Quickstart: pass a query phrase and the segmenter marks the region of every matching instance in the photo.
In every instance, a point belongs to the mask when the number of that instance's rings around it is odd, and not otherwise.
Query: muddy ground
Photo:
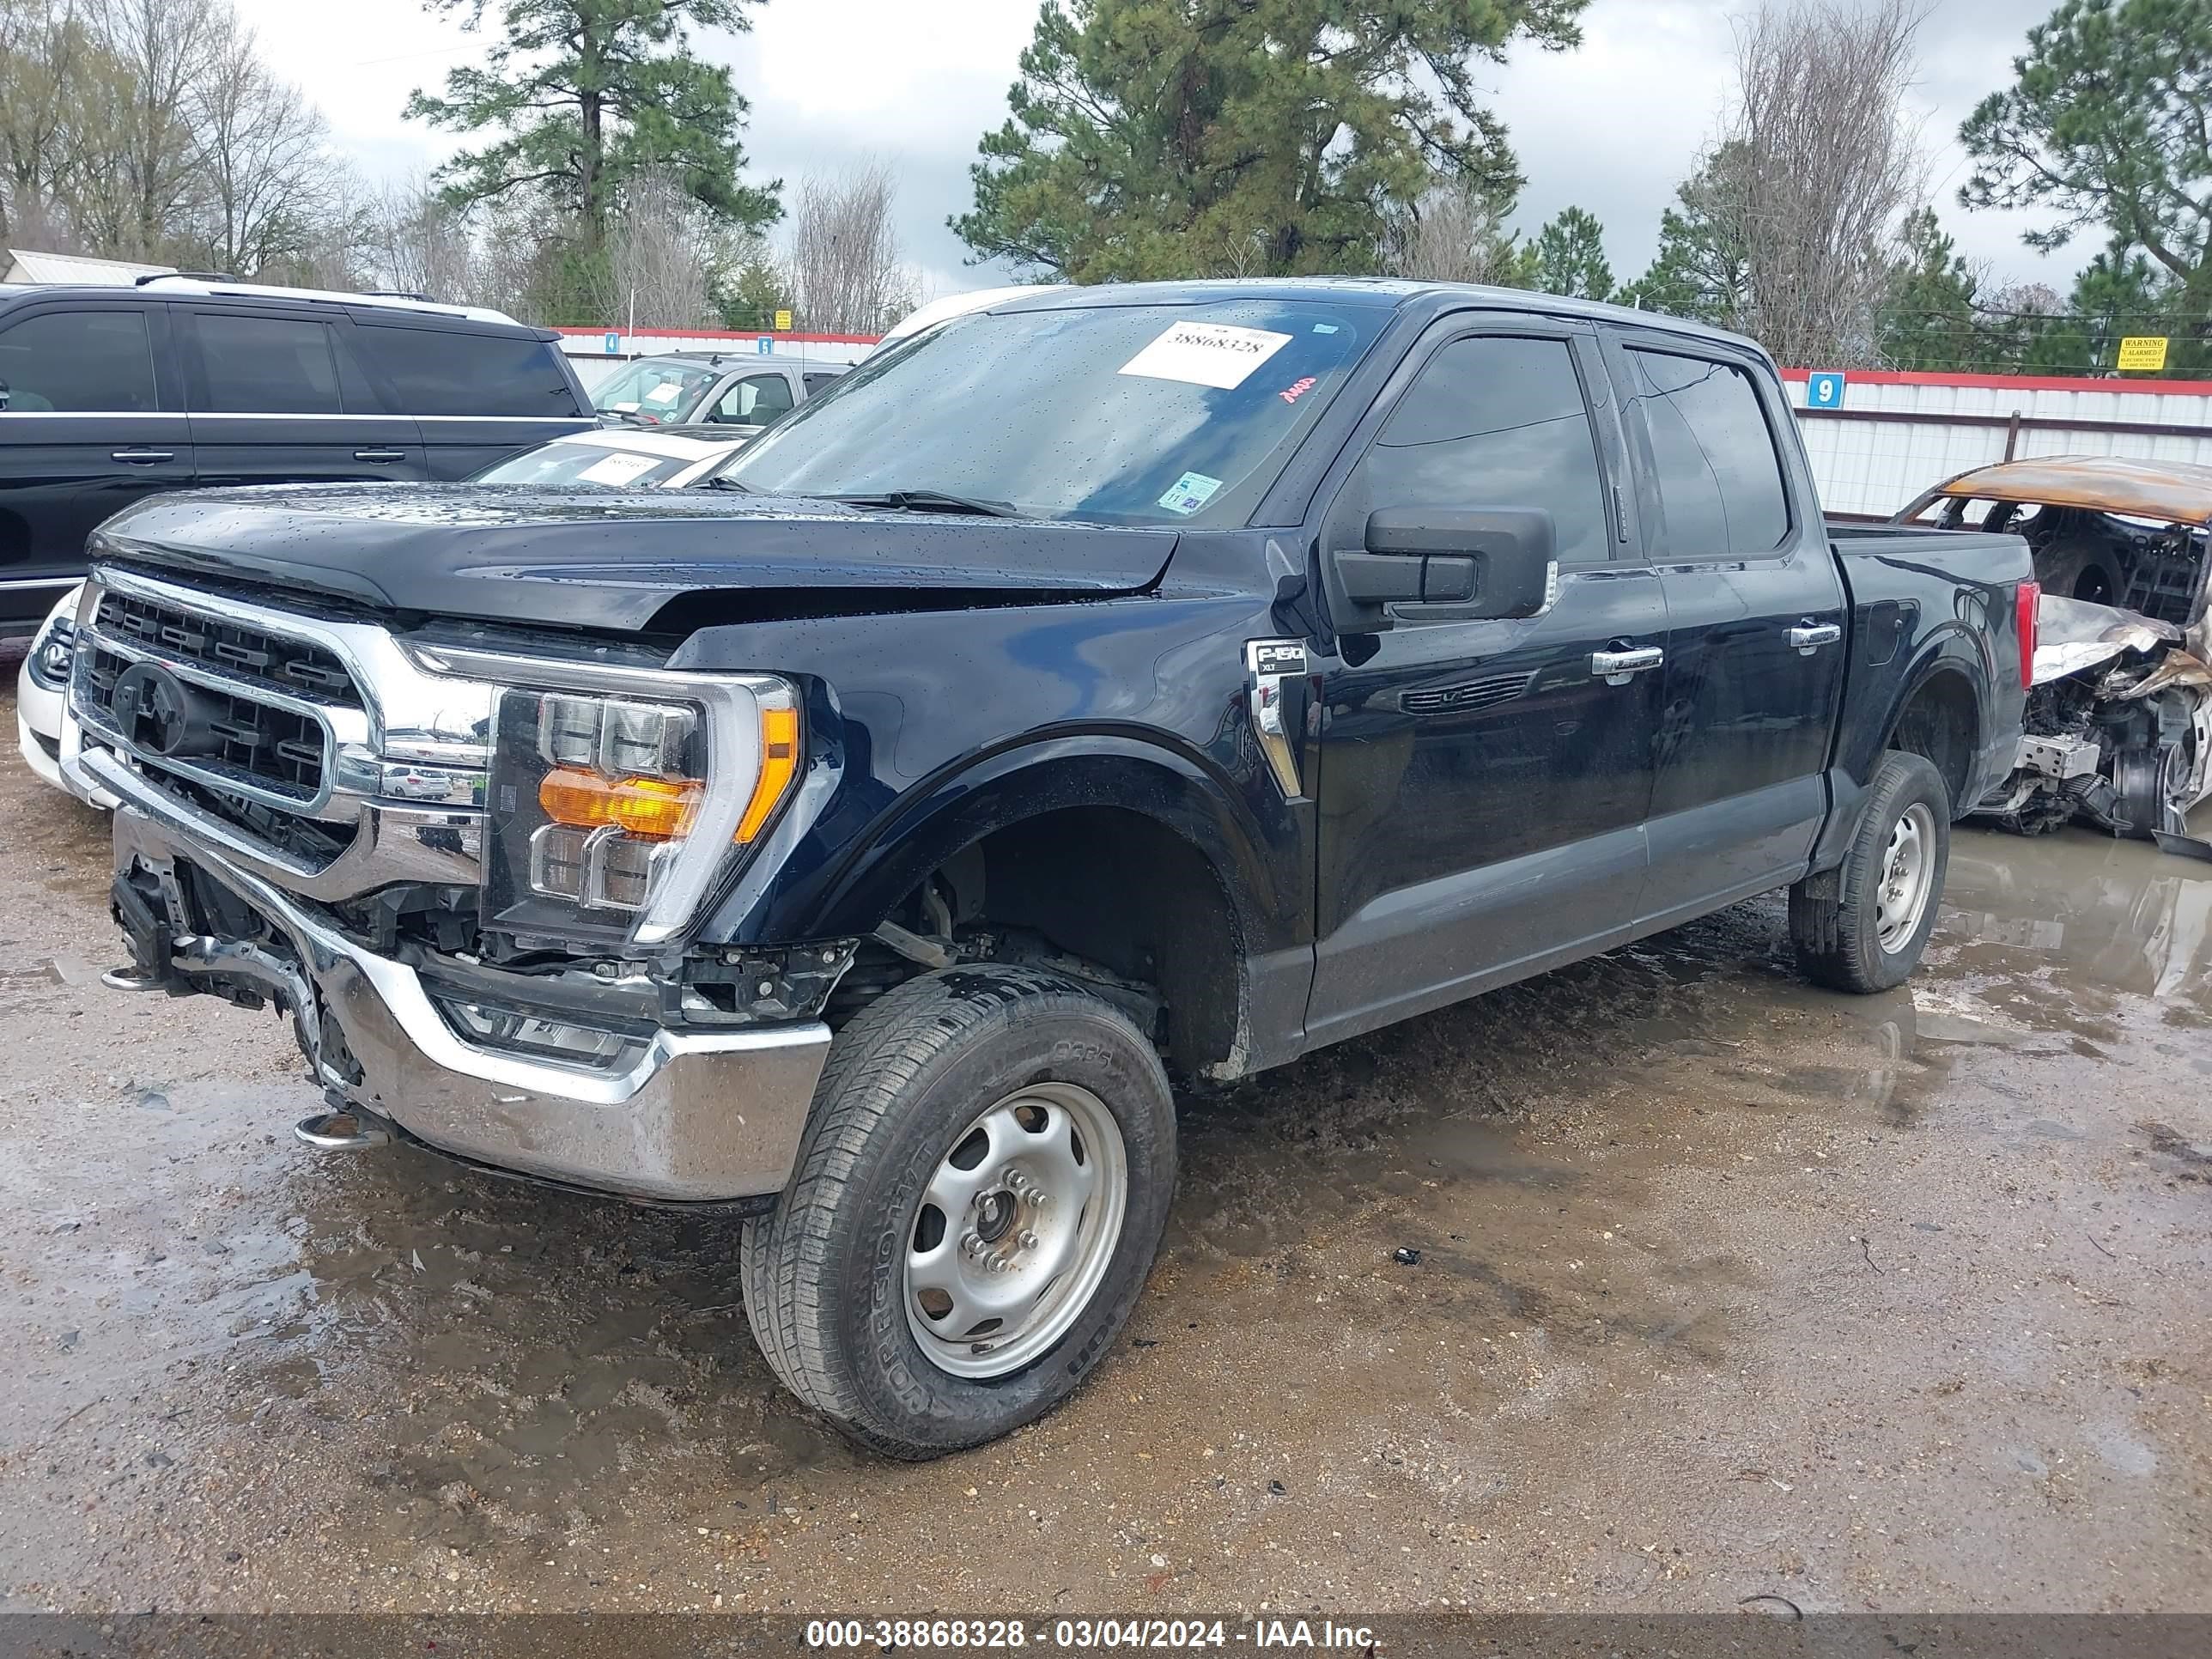
[[[1772,900],[1323,1054],[1230,1097],[1187,1103],[1182,1186],[1164,1253],[1122,1346],[1072,1404],[1000,1445],[927,1467],[861,1459],[781,1394],[745,1330],[727,1224],[532,1193],[404,1151],[319,1158],[288,1133],[317,1103],[276,1016],[110,992],[105,823],[35,783],[9,755],[0,769],[0,1283],[8,1307],[0,1409],[0,1610],[738,1608],[888,1612],[1727,1608],[1768,1595],[1812,1609],[2212,1610],[2212,869],[2078,832],[2034,842],[1962,830],[1931,961],[1910,990],[1863,1000],[1809,991],[1792,974]]]

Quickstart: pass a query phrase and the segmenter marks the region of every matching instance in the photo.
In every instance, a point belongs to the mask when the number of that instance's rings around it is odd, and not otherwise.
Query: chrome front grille
[[[365,722],[362,698],[341,662],[322,647],[169,603],[112,589],[99,593],[93,619],[76,641],[72,677],[76,712],[88,730],[129,752],[145,765],[213,798],[222,816],[242,822],[247,805],[277,813],[311,813],[326,799],[336,744],[333,716],[356,726]]]
[[[495,687],[434,672],[376,623],[327,620],[96,564],[76,641],[69,696],[84,738],[80,763],[89,780],[179,836],[204,842],[234,863],[308,899],[346,899],[399,881],[473,886],[480,883],[485,781]]]

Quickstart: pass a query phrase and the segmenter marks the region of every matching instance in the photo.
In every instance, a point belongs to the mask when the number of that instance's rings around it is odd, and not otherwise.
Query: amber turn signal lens
[[[702,798],[702,784],[637,777],[612,780],[591,773],[564,768],[548,772],[539,786],[539,805],[554,823],[587,829],[613,825],[629,836],[653,840],[676,840],[688,833]]]
[[[765,708],[761,710],[761,761],[754,789],[734,836],[738,844],[748,844],[759,835],[794,777],[799,765],[799,714],[795,708]]]

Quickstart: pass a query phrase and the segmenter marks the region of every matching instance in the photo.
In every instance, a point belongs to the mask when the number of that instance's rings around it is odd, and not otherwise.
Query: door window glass
[[[562,418],[581,413],[552,345],[532,337],[381,325],[357,326],[355,342],[385,371],[405,413],[425,416]]]
[[[0,408],[22,412],[139,412],[158,408],[147,319],[139,307],[118,308],[42,313],[25,319],[0,333],[0,383],[5,384]]]
[[[1563,562],[1604,562],[1612,551],[1594,434],[1568,343],[1554,339],[1500,337],[1456,340],[1436,353],[1393,411],[1366,460],[1368,507],[1534,507],[1550,510],[1557,526],[1557,555]]]
[[[1789,518],[1779,458],[1749,374],[1732,365],[1668,353],[1631,349],[1626,354],[1634,379],[1632,399],[1643,413],[1650,441],[1670,556],[1753,557],[1774,551],[1788,532]]]
[[[211,413],[341,413],[341,404],[328,325],[311,319],[204,313],[194,316],[205,396],[202,407]]]
[[[794,407],[788,384],[782,375],[756,375],[739,381],[719,398],[713,418],[717,422],[763,426]]]

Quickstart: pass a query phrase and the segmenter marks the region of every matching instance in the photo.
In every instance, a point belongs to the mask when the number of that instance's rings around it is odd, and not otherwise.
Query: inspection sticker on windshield
[[[1158,506],[1181,515],[1188,515],[1200,509],[1221,487],[1221,480],[1193,472],[1186,472],[1159,500]]]
[[[1232,325],[1193,321],[1177,321],[1117,371],[1121,374],[1166,380],[1232,390],[1291,339],[1288,334]]]

